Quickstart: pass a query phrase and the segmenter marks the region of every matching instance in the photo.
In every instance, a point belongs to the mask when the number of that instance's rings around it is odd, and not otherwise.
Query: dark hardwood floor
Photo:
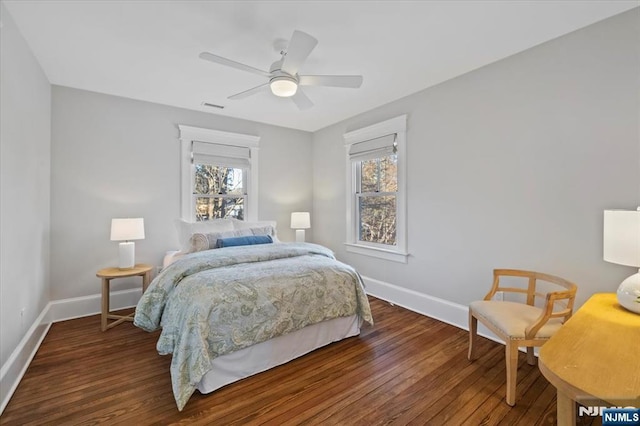
[[[183,412],[178,412],[173,398],[169,373],[170,357],[157,355],[155,344],[159,333],[146,333],[127,322],[105,332],[100,332],[100,316],[94,316],[53,324],[41,347],[0,419],[2,425],[57,424],[200,424],[204,425],[249,424],[295,425],[300,424],[349,425],[413,424],[418,425],[516,425],[555,424],[555,390],[540,373],[536,366],[529,366],[521,353],[518,380],[518,396],[516,406],[511,409],[504,401],[505,372],[504,347],[485,338],[480,338],[479,359],[472,363],[467,360],[467,332],[371,297],[375,326],[364,328],[360,336],[332,344],[284,365],[233,384],[207,395],[194,393]]]

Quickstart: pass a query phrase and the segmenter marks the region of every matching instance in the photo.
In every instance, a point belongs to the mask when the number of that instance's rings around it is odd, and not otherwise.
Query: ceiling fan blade
[[[282,63],[281,70],[293,76],[297,73],[300,67],[318,43],[318,40],[306,33],[296,30],[295,30],[289,43],[286,54]]]
[[[305,110],[311,108],[314,104],[300,88],[299,87],[297,91],[296,92],[291,98],[296,105],[300,110]]]
[[[239,93],[228,97],[228,99],[235,100],[242,99],[260,92],[265,90],[269,88],[269,83],[266,83],[255,87]]]
[[[209,61],[234,68],[249,72],[260,75],[266,77],[271,77],[270,73],[238,62],[227,59],[223,57],[206,52],[202,52],[199,56],[201,59]]]
[[[299,84],[303,86],[325,86],[349,88],[358,88],[362,85],[363,77],[354,75],[350,76],[336,75],[306,75],[302,76],[299,76]]]

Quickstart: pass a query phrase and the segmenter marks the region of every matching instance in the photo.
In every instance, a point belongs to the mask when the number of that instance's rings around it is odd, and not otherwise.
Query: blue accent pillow
[[[247,236],[224,238],[218,239],[216,243],[216,248],[235,246],[249,245],[264,244],[273,243],[273,238],[269,235],[259,235],[255,236]]]

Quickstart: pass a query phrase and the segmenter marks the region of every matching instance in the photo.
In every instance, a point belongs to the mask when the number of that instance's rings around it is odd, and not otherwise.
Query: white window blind
[[[250,148],[246,147],[195,141],[194,141],[192,143],[192,162],[196,164],[202,164],[214,166],[220,166],[247,169],[250,165]]]
[[[397,150],[396,141],[396,133],[391,134],[357,143],[352,144],[349,148],[349,158],[353,161],[362,161],[369,160],[395,154]]]

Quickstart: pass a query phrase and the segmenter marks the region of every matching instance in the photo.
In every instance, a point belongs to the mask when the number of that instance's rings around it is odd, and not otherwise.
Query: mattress
[[[357,314],[352,316],[337,318],[308,326],[304,328],[240,350],[215,358],[211,364],[211,369],[201,380],[196,388],[202,393],[210,393],[226,385],[286,363],[316,349],[346,338],[359,335],[361,320]]]

